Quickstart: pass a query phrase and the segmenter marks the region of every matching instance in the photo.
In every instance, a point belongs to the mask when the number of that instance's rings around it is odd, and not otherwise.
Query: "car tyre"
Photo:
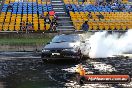
[[[45,59],[44,58],[44,57],[42,53],[41,58],[43,63],[47,62],[49,60]]]

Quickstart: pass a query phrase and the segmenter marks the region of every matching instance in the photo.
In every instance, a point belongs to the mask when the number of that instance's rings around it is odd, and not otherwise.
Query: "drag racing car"
[[[52,40],[52,41],[45,46],[44,47],[42,50],[41,58],[44,60],[48,60],[55,59],[53,60],[60,59],[72,59],[70,58],[77,60],[83,59],[82,58],[83,56],[87,57],[89,56],[82,53],[85,52],[81,49],[83,45],[84,47],[85,45],[83,44],[87,44],[85,42],[85,38],[83,38],[83,34],[62,34],[60,35],[56,35]]]

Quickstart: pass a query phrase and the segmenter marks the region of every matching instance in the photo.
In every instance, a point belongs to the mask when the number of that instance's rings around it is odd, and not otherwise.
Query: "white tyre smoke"
[[[95,34],[91,35],[89,39],[88,40],[90,41],[86,41],[87,44],[87,42],[89,43],[91,48],[90,47],[90,52],[89,50],[85,50],[85,51],[89,51],[89,54],[88,52],[84,52],[90,55],[88,56],[91,58],[101,58],[110,57],[114,55],[118,55],[124,53],[124,52],[128,52],[132,51],[132,30],[128,30],[127,32],[122,34],[120,33],[114,33],[110,34],[105,31],[103,32],[96,32]],[[84,49],[88,49],[86,48],[88,47],[84,48]]]

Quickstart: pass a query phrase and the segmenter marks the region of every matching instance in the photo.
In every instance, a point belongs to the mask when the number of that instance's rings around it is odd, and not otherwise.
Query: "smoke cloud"
[[[110,34],[107,32],[106,31],[102,32],[97,32],[90,36],[91,37],[87,40],[90,40],[85,42],[89,43],[91,48],[90,47],[89,53],[87,52],[85,53],[88,53],[91,59],[92,58],[101,58],[110,57],[114,55],[118,55],[123,53],[132,51],[132,30],[130,30],[125,33],[114,33]]]

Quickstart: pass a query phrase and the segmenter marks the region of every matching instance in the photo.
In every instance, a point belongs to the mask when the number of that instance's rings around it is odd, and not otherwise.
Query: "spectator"
[[[54,15],[54,19],[57,20],[58,20],[58,15],[57,17],[55,13]]]
[[[29,22],[27,26],[27,30],[32,30],[33,28],[33,26],[31,22]]]
[[[44,30],[46,30],[46,24],[44,24]]]
[[[39,18],[39,11],[37,9],[37,15]]]
[[[48,14],[47,14],[45,18],[44,19],[44,20],[46,24],[50,24],[51,22],[51,21]]]
[[[119,4],[118,7],[118,11],[123,11],[124,10],[124,6],[121,4]]]
[[[68,11],[73,11],[73,9],[71,5],[68,6]]]
[[[95,1],[94,6],[98,6],[98,2],[96,2]]]
[[[88,19],[92,19],[93,18],[91,12],[89,12],[88,17]]]
[[[118,9],[118,5],[115,3],[114,2],[111,6],[112,11],[113,10],[117,10]]]
[[[104,1],[105,0],[99,0],[99,5],[102,5]]]
[[[26,30],[26,22],[24,20],[21,25],[21,30],[24,31]]]
[[[99,15],[95,15],[99,18],[97,19],[104,19],[104,17],[100,12]]]
[[[51,28],[54,32],[55,31],[58,24],[56,20],[57,19],[53,19],[51,23]]]
[[[84,7],[84,4],[86,0],[82,0],[82,4]]]
[[[7,8],[7,10],[13,10],[13,9],[12,5],[9,4]]]
[[[40,16],[41,19],[44,19],[45,18],[43,12]]]
[[[84,31],[88,31],[89,27],[89,24],[88,26],[87,21],[85,21],[82,26],[82,30]]]
[[[130,6],[126,7],[126,10],[130,12],[132,12],[132,5],[128,5]]]
[[[107,6],[107,2],[104,2],[103,1],[102,6],[106,7],[104,6]]]
[[[96,0],[96,2],[99,6],[100,5],[105,1],[103,0]]]
[[[74,12],[74,10],[70,4],[67,8],[67,13],[69,17],[70,14],[69,13],[70,11]]]

